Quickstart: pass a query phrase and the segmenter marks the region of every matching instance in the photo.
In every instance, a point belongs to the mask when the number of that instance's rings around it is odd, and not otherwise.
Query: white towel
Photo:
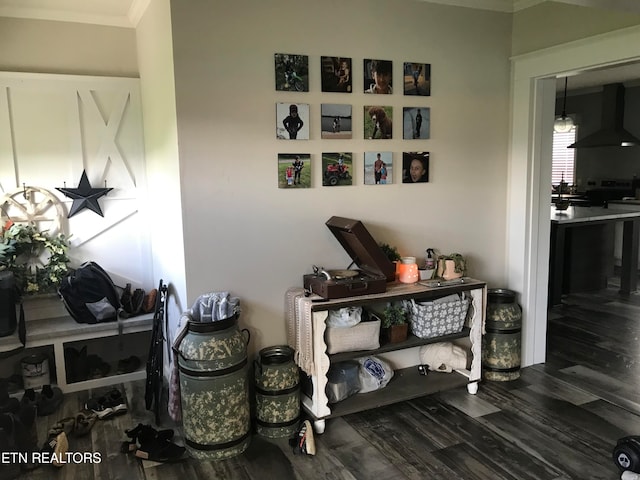
[[[285,310],[287,333],[287,341],[289,346],[295,350],[294,358],[296,363],[303,371],[309,375],[313,375],[314,371],[312,331],[313,333],[311,308],[312,300],[310,297],[305,297],[305,292],[303,288],[296,288],[288,289],[285,296]]]

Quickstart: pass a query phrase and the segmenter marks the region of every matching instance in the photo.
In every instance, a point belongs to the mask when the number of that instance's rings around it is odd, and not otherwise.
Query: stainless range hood
[[[579,140],[567,148],[574,148],[611,147],[617,147],[640,146],[640,140],[623,128],[624,114],[624,107],[625,87],[620,83],[604,85],[602,96],[602,119],[601,128],[597,131]]]

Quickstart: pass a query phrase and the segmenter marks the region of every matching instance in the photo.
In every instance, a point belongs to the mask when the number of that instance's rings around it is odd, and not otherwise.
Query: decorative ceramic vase
[[[456,272],[455,265],[455,261],[448,259],[438,259],[438,266],[436,276],[448,280],[459,278],[463,276],[463,272]]]

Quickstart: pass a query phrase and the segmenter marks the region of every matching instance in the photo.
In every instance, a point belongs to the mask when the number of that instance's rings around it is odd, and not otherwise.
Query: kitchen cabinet
[[[312,367],[307,367],[309,389],[303,389],[301,401],[304,409],[314,420],[314,428],[319,434],[325,430],[325,420],[410,399],[453,388],[466,386],[470,394],[476,394],[481,376],[481,345],[486,309],[486,284],[482,281],[465,278],[462,282],[451,285],[430,287],[420,283],[413,284],[389,283],[386,292],[324,301],[320,296],[299,297],[295,317],[287,321],[296,323],[287,327],[301,330],[300,322],[310,321],[312,325],[304,330],[311,333]],[[404,342],[393,344],[383,344],[379,349],[354,352],[346,352],[328,355],[325,340],[326,321],[329,311],[352,306],[364,306],[386,302],[412,299],[425,301],[460,292],[468,292],[472,301],[465,326],[460,333],[429,339],[421,339],[412,335]],[[386,387],[376,391],[352,396],[335,404],[329,404],[326,393],[328,371],[331,364],[368,355],[374,355],[389,360],[384,356],[398,352],[403,360],[388,361],[394,369],[394,376]],[[451,341],[467,350],[468,368],[449,373],[430,372],[425,376],[419,374],[418,367],[420,360],[418,350],[420,346],[441,341]],[[296,361],[305,371],[305,366],[301,364],[299,352],[296,352]]]

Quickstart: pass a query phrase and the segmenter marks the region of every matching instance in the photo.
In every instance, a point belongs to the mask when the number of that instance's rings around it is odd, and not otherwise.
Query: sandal
[[[131,440],[122,443],[121,447],[121,451],[125,453],[135,452],[136,457],[146,460],[150,460],[158,462],[172,462],[182,460],[186,458],[186,451],[185,447],[177,445],[171,441],[175,432],[171,429],[166,429],[158,431],[149,425],[138,424],[134,429],[124,431]]]
[[[144,460],[148,460],[165,463],[181,461],[187,458],[185,446],[180,446],[168,440],[156,437],[152,440],[140,445],[140,446],[135,452],[135,456]]]
[[[52,426],[48,431],[48,437],[55,437],[63,432],[68,436],[74,431],[76,420],[72,417],[65,417]]]
[[[174,435],[174,430],[170,429],[166,429],[158,431],[152,427],[148,425],[144,425],[140,423],[134,428],[129,430],[125,430],[125,432],[130,439],[134,442],[140,441],[140,443],[143,443],[157,437],[166,440],[171,440]]]
[[[75,425],[74,436],[83,436],[89,433],[97,420],[98,416],[93,412],[84,410],[77,413],[75,419]]]
[[[69,447],[67,436],[65,432],[62,432],[54,437],[49,438],[49,440],[45,443],[40,451],[42,453],[55,454],[52,458],[52,464],[57,467],[62,467],[65,463],[60,461],[60,459],[64,458],[67,451]]]

